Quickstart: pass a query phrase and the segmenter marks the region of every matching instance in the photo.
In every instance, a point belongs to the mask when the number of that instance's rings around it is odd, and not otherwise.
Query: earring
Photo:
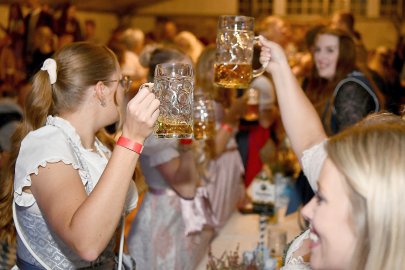
[[[105,100],[101,100],[100,104],[102,107],[106,107],[106,103]]]

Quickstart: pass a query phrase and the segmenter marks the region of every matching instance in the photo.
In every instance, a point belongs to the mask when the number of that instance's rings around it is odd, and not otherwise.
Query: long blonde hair
[[[106,81],[118,70],[118,63],[114,54],[111,50],[104,46],[83,42],[73,43],[64,47],[59,51],[53,57],[57,64],[57,79],[55,84],[51,85],[48,73],[42,70],[38,71],[33,79],[33,86],[31,92],[28,94],[25,105],[23,122],[18,127],[12,138],[12,147],[8,167],[1,187],[0,196],[0,239],[10,242],[14,241],[15,237],[14,225],[12,219],[13,181],[15,164],[19,151],[21,142],[28,133],[45,125],[47,116],[50,115],[56,115],[62,112],[74,112],[83,102],[86,91],[91,85],[95,85],[99,81]]]
[[[195,67],[196,71],[196,88],[202,89],[202,90],[213,98],[217,97],[215,92],[216,92],[213,80],[214,76],[214,71],[215,55],[216,49],[214,45],[208,45],[202,52],[197,62]]]
[[[401,269],[405,263],[403,255],[405,234],[405,213],[402,207],[403,195],[405,188],[405,122],[398,117],[394,119],[392,115],[388,121],[376,121],[374,118],[373,123],[358,125],[337,135],[330,139],[326,147],[328,155],[332,161],[345,177],[352,206],[352,217],[354,229],[357,238],[357,242],[352,260],[352,269],[365,269],[369,270],[390,269]]]

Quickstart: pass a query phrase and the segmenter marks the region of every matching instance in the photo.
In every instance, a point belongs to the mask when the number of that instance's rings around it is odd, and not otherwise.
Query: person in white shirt
[[[18,128],[14,137],[10,160],[10,170],[6,180],[15,186],[7,184],[10,189],[6,194],[14,194],[1,201],[0,209],[2,218],[11,216],[11,205],[14,209],[14,223],[17,229],[17,266],[21,269],[74,269],[92,267],[105,267],[112,270],[115,264],[114,252],[115,234],[124,213],[136,207],[138,198],[136,187],[132,179],[144,140],[152,131],[159,112],[159,102],[149,90],[144,88],[126,105],[124,101],[124,93],[128,90],[130,83],[121,73],[117,59],[111,50],[104,46],[87,43],[73,43],[58,51],[52,58],[48,58],[33,79],[33,87],[27,98],[22,126]],[[118,121],[125,114],[122,120],[122,135],[113,150],[108,149],[96,135],[106,126]]]

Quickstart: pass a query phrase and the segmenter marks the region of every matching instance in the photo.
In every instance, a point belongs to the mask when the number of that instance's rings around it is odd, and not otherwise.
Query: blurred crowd
[[[2,27],[3,34],[0,43],[0,90],[1,96],[19,96],[22,89],[29,81],[45,60],[61,47],[72,42],[83,41],[99,43],[96,34],[96,22],[91,19],[81,22],[76,18],[76,5],[68,3],[56,8],[42,3],[38,0],[29,0],[28,5],[28,13],[24,15],[22,5],[16,2],[10,5],[7,25]],[[142,66],[139,57],[144,49],[157,44],[174,46],[186,54],[196,63],[204,47],[215,42],[208,37],[198,36],[188,29],[179,29],[175,22],[167,18],[157,18],[155,29],[146,33],[139,28],[120,26],[115,29],[111,35],[107,45],[117,54],[125,74],[132,77],[134,81],[139,83],[146,80],[147,68]],[[351,13],[341,12],[331,16],[329,26],[340,29],[348,33],[355,42],[356,46],[356,65],[369,73],[378,88],[384,96],[388,110],[398,113],[401,95],[405,84],[405,70],[403,66],[405,51],[404,39],[399,30],[397,46],[393,49],[382,45],[372,50],[367,50],[367,45],[362,40],[361,34],[355,30],[355,18]],[[284,47],[296,76],[304,83],[311,75],[313,44],[317,33],[321,28],[329,25],[324,23],[293,26],[286,20],[275,16],[263,16],[256,19],[256,32],[278,43]]]
[[[188,62],[194,65],[196,73],[196,92],[215,102],[217,129],[217,136],[214,141],[194,146],[195,153],[204,153],[202,160],[194,156],[197,165],[194,172],[209,175],[199,185],[206,189],[196,189],[202,194],[200,200],[210,200],[214,220],[205,216],[204,225],[214,227],[208,230],[185,225],[181,217],[184,205],[189,203],[183,197],[167,192],[178,175],[171,175],[162,167],[169,166],[178,172],[181,163],[188,164],[183,150],[168,143],[151,142],[150,151],[142,156],[141,162],[149,191],[129,235],[129,251],[140,264],[150,265],[155,256],[162,256],[162,261],[179,259],[183,261],[173,263],[173,270],[177,264],[195,266],[195,262],[207,251],[200,246],[207,245],[235,208],[244,204],[247,200],[243,193],[265,164],[277,164],[282,161],[283,173],[300,179],[304,176],[296,169],[294,157],[286,158],[289,146],[281,121],[273,79],[268,72],[253,80],[250,87],[260,91],[259,118],[254,122],[243,119],[244,107],[241,103],[245,91],[231,91],[212,86],[213,66],[215,55],[215,40],[195,35],[191,29],[179,29],[175,22],[166,18],[159,18],[153,31],[146,33],[139,28],[122,26],[115,29],[106,45],[116,54],[123,76],[127,76],[133,82],[126,97],[127,101],[137,93],[141,84],[152,81],[154,68],[159,63],[178,61]],[[333,15],[327,24],[313,24],[297,30],[285,19],[273,15],[256,18],[256,33],[278,44],[284,49],[293,72],[322,119],[326,132],[333,134],[358,121],[370,112],[385,110],[400,115],[405,99],[405,38],[399,34],[397,47],[393,50],[382,45],[370,52],[355,27],[355,19],[351,13],[341,12]],[[37,0],[29,0],[29,13],[24,15],[20,3],[10,4],[8,23],[4,30],[4,35],[0,42],[0,133],[1,167],[7,162],[11,143],[10,139],[17,123],[21,120],[26,95],[31,89],[31,80],[46,59],[68,44],[79,41],[98,43],[95,20],[86,20],[83,26],[76,16],[76,7],[72,4],[66,4],[59,10],[51,12],[49,5],[43,5]],[[337,91],[347,91],[344,84],[348,78],[360,81],[365,94],[357,97],[347,95],[341,99]],[[155,222],[161,240],[163,234],[173,248],[159,249],[160,241],[152,242],[148,251],[142,245],[155,233],[148,222]],[[311,190],[303,179],[300,198],[303,202],[309,201]],[[151,211],[160,211],[165,220],[152,219]],[[163,162],[157,157],[164,149],[171,153]],[[351,111],[350,117],[342,117],[341,111]],[[222,195],[232,187],[234,192],[228,197]],[[230,181],[217,184],[219,177]],[[363,105],[364,100],[369,100],[371,105]],[[159,177],[170,184],[163,185]],[[174,231],[165,231],[170,225]],[[225,132],[220,123],[227,125]],[[109,132],[116,132],[114,125]],[[198,237],[195,231],[203,231]],[[216,144],[214,151],[209,147]],[[180,248],[174,248],[176,241]],[[165,208],[169,203],[173,208]],[[51,14],[60,14],[56,18]],[[155,169],[160,173],[158,178]],[[274,171],[281,169],[273,167]],[[258,55],[254,61],[258,62]],[[163,256],[169,254],[170,258]]]

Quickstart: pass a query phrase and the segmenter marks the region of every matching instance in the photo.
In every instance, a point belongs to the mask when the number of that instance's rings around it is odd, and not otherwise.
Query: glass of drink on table
[[[259,116],[259,90],[258,90],[254,88],[249,88],[247,91],[247,107],[246,112],[244,116],[244,119],[248,121],[253,121],[258,120]]]
[[[213,139],[216,133],[215,128],[215,114],[213,100],[210,99],[203,94],[199,94],[194,96],[194,138],[197,140]]]

